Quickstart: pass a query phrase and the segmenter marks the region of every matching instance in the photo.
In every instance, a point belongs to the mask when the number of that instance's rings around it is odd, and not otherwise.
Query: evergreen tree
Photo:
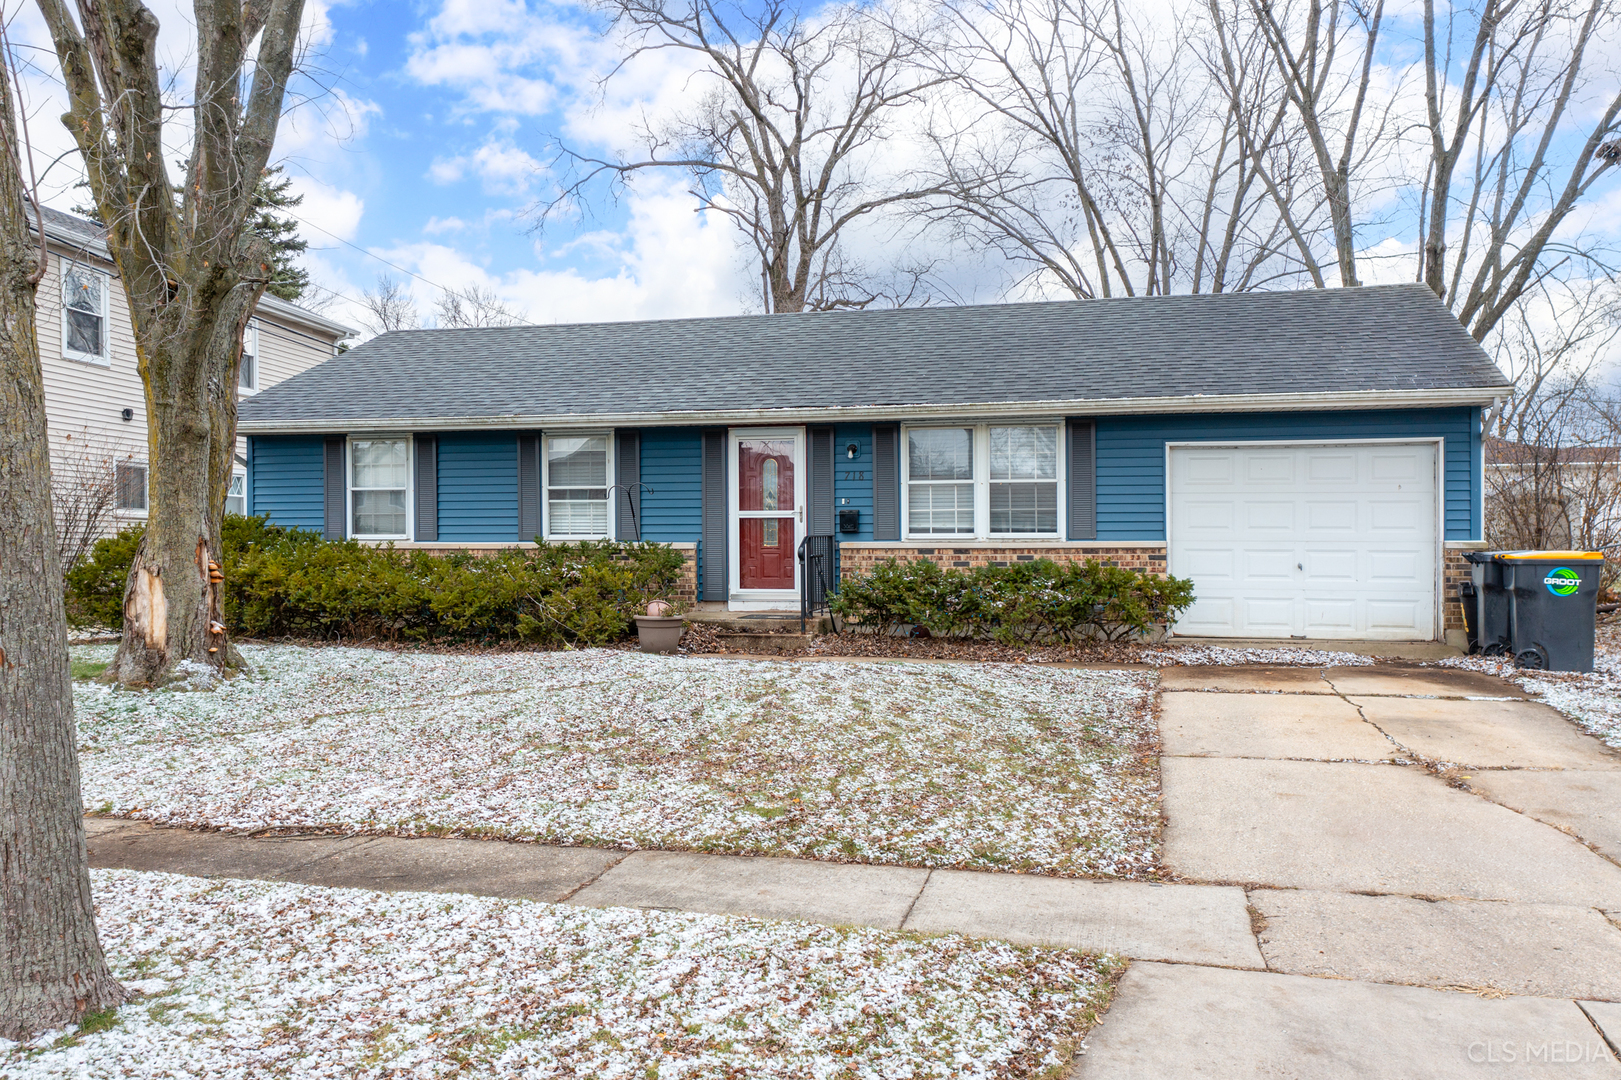
[[[309,273],[297,265],[296,259],[309,245],[298,235],[298,221],[286,211],[301,204],[304,196],[289,193],[291,178],[282,175],[282,166],[265,169],[255,189],[248,227],[271,244],[272,274],[267,291],[283,300],[295,303],[309,287]],[[72,207],[73,214],[104,225],[94,204],[82,204]],[[82,181],[75,187],[88,187],[87,181]]]

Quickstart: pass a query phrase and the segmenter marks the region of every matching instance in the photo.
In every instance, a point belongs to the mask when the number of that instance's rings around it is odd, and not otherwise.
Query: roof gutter
[[[383,418],[239,419],[238,429],[242,434],[365,432],[416,430],[437,431],[606,427],[706,426],[710,425],[952,420],[975,418],[1015,419],[1140,414],[1297,411],[1327,411],[1485,406],[1510,388],[1506,386],[1316,393],[1157,396],[1153,397],[946,404],[913,404],[816,408],[791,408],[602,413],[526,413],[471,417],[407,416]]]

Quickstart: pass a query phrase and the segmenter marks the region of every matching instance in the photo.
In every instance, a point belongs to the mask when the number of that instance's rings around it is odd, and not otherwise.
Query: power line
[[[449,288],[434,282],[408,269],[383,258],[368,250],[284,208],[277,208],[281,212],[286,213],[302,223],[323,233],[365,255],[445,293],[453,292]]]

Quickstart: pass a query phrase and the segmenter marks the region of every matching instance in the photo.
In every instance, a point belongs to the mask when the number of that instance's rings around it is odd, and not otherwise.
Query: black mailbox
[[[860,529],[860,514],[859,509],[840,509],[838,513],[839,529],[840,533],[858,533]]]

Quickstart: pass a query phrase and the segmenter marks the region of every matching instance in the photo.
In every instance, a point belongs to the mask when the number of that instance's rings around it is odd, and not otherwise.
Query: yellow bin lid
[[[1498,557],[1504,560],[1524,560],[1569,562],[1574,561],[1603,561],[1604,552],[1591,552],[1556,550],[1546,551],[1518,551],[1501,553]]]

